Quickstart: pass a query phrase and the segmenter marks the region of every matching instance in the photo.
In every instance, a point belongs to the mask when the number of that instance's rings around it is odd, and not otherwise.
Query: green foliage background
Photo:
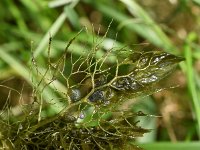
[[[10,104],[13,112],[17,114],[19,111],[18,105],[22,103],[29,103],[32,101],[31,94],[31,86],[35,86],[42,78],[31,78],[30,68],[32,60],[31,50],[40,67],[37,67],[41,70],[47,67],[49,38],[52,35],[51,52],[51,59],[55,60],[61,56],[69,40],[76,36],[79,31],[85,26],[88,32],[79,35],[79,43],[87,43],[88,47],[94,42],[92,38],[99,39],[104,35],[112,19],[113,20],[107,36],[101,46],[107,48],[110,42],[114,42],[116,46],[120,47],[127,46],[134,50],[147,50],[151,49],[161,50],[184,57],[186,60],[182,62],[177,70],[166,82],[161,83],[162,87],[167,87],[179,85],[179,87],[168,91],[163,91],[147,98],[143,98],[137,106],[136,110],[143,110],[145,113],[163,117],[156,118],[152,118],[141,121],[141,126],[153,129],[154,131],[141,140],[149,144],[139,144],[146,149],[177,149],[190,148],[194,149],[200,147],[199,141],[200,131],[200,87],[199,66],[200,62],[199,39],[199,23],[200,3],[196,0],[190,1],[186,0],[174,1],[161,1],[151,0],[147,1],[125,0],[70,0],[63,4],[64,0],[58,1],[54,1],[36,0],[32,1],[22,0],[18,1],[10,0],[1,0],[0,9],[0,83],[0,89],[1,95],[0,102],[2,110],[7,99],[10,99]],[[44,99],[53,99],[54,106],[45,112],[44,116],[50,116],[57,112],[62,108],[62,103],[57,99],[59,95],[48,93],[55,93],[55,88],[50,86],[43,91]],[[75,43],[73,46],[73,53],[80,55],[84,47],[80,44]],[[56,90],[61,93],[66,91],[65,83],[57,82]],[[101,26],[100,36],[94,34],[92,30],[98,31],[100,24]],[[24,102],[19,102],[20,96],[23,97]],[[15,92],[9,92],[11,88],[15,89]],[[147,47],[144,43],[150,43]],[[33,74],[37,75],[37,71]]]

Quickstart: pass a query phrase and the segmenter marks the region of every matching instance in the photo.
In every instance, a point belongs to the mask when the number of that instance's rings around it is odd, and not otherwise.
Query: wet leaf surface
[[[112,76],[110,72],[105,73],[101,76],[99,78],[95,78],[94,80],[95,88],[94,86],[94,92],[89,96],[88,100],[91,102],[95,102],[100,101],[104,102],[109,100],[111,105],[113,101],[117,102],[118,101],[114,99],[118,99],[121,95],[126,96],[126,94],[135,96],[134,95],[134,94],[140,92],[148,92],[152,91],[152,86],[164,78],[173,71],[173,70],[178,63],[184,59],[171,54],[170,54],[160,51],[151,51],[149,52],[133,52],[130,56],[125,59],[125,61],[118,62],[117,66],[115,69],[115,74],[117,71],[117,74],[113,75]],[[119,75],[118,74],[118,70],[116,69],[125,64],[126,64],[126,66],[129,71],[127,74]],[[111,75],[112,77],[113,78],[107,80]]]

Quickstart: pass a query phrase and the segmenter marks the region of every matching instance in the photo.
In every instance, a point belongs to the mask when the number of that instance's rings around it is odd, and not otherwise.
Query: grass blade
[[[37,57],[45,48],[46,47],[47,47],[49,40],[50,35],[49,35],[50,33],[52,37],[55,35],[63,24],[66,18],[67,18],[66,13],[62,12],[64,13],[61,13],[60,15],[54,23],[46,33],[42,39],[40,43],[34,52],[34,57]]]
[[[190,43],[192,39],[190,38],[193,38],[192,35],[191,33],[188,38],[187,42],[184,47],[186,62],[186,72],[188,83],[188,89],[191,95],[193,102],[197,121],[198,129],[198,134],[200,138],[200,100],[198,96],[199,91],[200,92],[195,83],[197,83],[197,81],[195,81],[195,69],[194,71],[193,67],[192,50],[190,44]]]
[[[187,149],[195,150],[199,150],[200,146],[200,142],[182,142],[178,143],[164,142],[158,142],[160,143],[155,143],[141,144],[140,146],[145,149],[148,150],[189,150]]]

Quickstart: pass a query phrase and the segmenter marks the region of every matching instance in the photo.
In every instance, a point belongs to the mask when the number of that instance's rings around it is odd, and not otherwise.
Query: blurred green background
[[[28,0],[1,0],[0,5],[0,108],[2,109],[10,93],[7,87],[10,87],[19,91],[23,90],[22,95],[12,92],[10,98],[10,104],[14,110],[20,103],[28,103],[31,101],[31,87],[32,83],[30,75],[31,54],[31,50],[40,65],[45,67],[48,55],[47,52],[50,34],[52,36],[51,55],[52,60],[58,58],[62,53],[68,41],[76,35],[80,31],[82,27],[86,27],[88,32],[80,35],[80,43],[86,43],[90,46],[92,43],[89,37],[99,38],[104,35],[111,21],[113,20],[108,33],[107,37],[102,44],[105,48],[111,46],[113,41],[117,46],[127,46],[134,50],[161,50],[184,57],[186,60],[180,64],[172,75],[160,84],[164,87],[178,86],[178,87],[156,93],[152,96],[141,100],[136,109],[141,110],[148,114],[157,115],[163,117],[152,117],[141,121],[141,126],[154,130],[143,138],[138,139],[139,144],[148,150],[155,149],[196,149],[200,148],[199,137],[200,139],[200,40],[200,0],[164,0],[160,1],[154,0],[58,0]],[[72,48],[80,55],[83,48],[81,45],[75,44]],[[59,83],[59,90],[65,90],[64,83]],[[22,96],[24,101],[19,103],[19,96]],[[93,30],[100,35],[94,35]],[[52,92],[50,87],[49,92]],[[48,100],[48,94],[46,96]]]

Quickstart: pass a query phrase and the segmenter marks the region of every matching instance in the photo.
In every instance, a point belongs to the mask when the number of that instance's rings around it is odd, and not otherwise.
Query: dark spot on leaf
[[[93,94],[92,92],[92,96],[91,94],[88,99],[92,102],[95,102],[100,100],[104,100],[104,95],[103,91],[99,90],[95,91]]]

